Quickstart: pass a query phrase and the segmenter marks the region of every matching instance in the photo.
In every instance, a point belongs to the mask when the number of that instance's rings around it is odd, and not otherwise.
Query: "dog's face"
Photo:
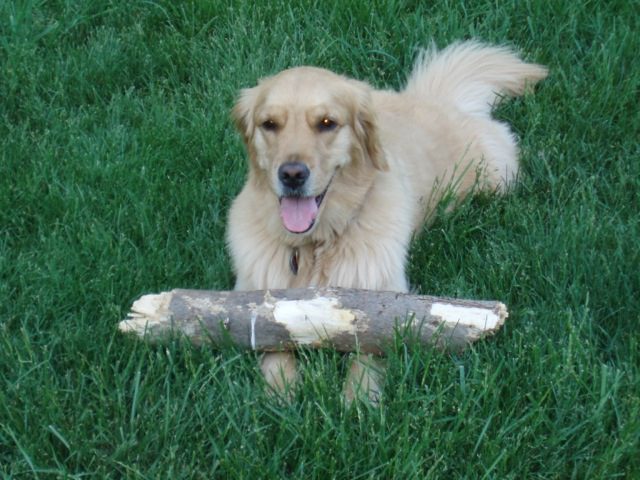
[[[285,229],[294,234],[309,234],[321,220],[322,212],[343,169],[358,163],[359,168],[386,169],[386,164],[379,146],[371,104],[370,89],[366,84],[347,79],[325,70],[309,67],[301,67],[288,70],[262,81],[254,88],[243,90],[233,112],[234,119],[245,140],[254,172],[266,178],[272,192],[278,199],[282,224]]]

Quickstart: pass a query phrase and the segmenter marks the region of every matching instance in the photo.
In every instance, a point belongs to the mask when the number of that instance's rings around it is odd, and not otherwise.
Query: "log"
[[[500,302],[465,300],[390,292],[327,287],[321,288],[252,291],[215,291],[178,289],[157,294],[145,295],[135,301],[127,318],[118,324],[120,331],[134,334],[152,342],[160,341],[176,333],[185,335],[192,343],[198,345],[208,342],[219,344],[231,343],[257,351],[278,351],[293,350],[301,346],[316,348],[329,347],[344,352],[382,353],[398,334],[424,344],[434,345],[440,348],[459,350],[485,336],[494,334],[502,326],[508,315],[506,306]]]

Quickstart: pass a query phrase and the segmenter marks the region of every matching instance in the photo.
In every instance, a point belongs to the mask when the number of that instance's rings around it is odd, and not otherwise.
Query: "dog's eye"
[[[278,128],[278,124],[274,121],[270,119],[266,119],[261,125],[261,126],[264,130],[271,131],[276,131]]]
[[[322,132],[330,131],[335,129],[338,125],[335,121],[327,117],[323,117],[320,121],[317,126],[318,130]]]

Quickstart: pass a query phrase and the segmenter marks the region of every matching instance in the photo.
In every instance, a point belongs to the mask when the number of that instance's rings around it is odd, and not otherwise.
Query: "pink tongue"
[[[294,233],[301,233],[307,231],[312,225],[316,217],[318,211],[318,207],[316,203],[315,197],[282,197],[280,205],[280,215],[286,229]]]

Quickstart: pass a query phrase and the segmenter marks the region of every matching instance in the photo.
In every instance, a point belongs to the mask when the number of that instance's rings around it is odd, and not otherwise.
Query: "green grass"
[[[24,0],[0,2],[0,475],[4,478],[581,478],[640,478],[640,117],[638,113],[640,22],[635,2],[371,2],[270,2],[256,9],[253,2],[221,2]],[[440,219],[413,244],[409,279],[423,293],[503,300],[510,308],[510,318],[499,335],[457,356],[399,343],[390,349],[388,381],[381,409],[342,407],[339,391],[346,360],[332,351],[307,352],[303,390],[295,402],[286,406],[264,396],[252,353],[192,347],[180,340],[153,347],[117,334],[116,325],[138,295],[177,287],[229,289],[233,282],[224,242],[225,213],[246,174],[242,145],[227,116],[237,90],[283,68],[300,64],[320,65],[382,86],[400,87],[419,46],[472,37],[516,46],[529,59],[549,65],[551,74],[535,94],[501,107],[497,115],[510,122],[522,140],[522,183],[507,197],[480,196]]]

